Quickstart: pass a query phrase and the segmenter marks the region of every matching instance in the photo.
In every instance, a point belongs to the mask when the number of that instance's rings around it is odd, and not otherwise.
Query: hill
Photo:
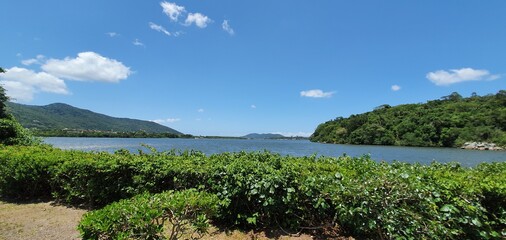
[[[8,111],[13,114],[16,119],[26,128],[33,129],[40,131],[61,130],[65,129],[114,132],[132,132],[143,131],[147,133],[160,133],[183,134],[175,130],[153,122],[126,118],[117,118],[74,107],[63,103],[56,103],[43,106],[38,106],[26,105],[8,102]]]
[[[412,146],[432,146],[453,147],[460,146],[468,141],[485,142],[492,142],[504,146],[506,145],[506,91],[502,90],[494,95],[478,96],[474,93],[472,97],[464,98],[455,92],[438,100],[429,101],[426,103],[401,105],[393,107],[386,105],[379,106],[370,112],[354,115],[347,118],[339,117],[333,120],[320,124],[310,138],[311,141],[328,143]]]
[[[243,136],[243,138],[252,139],[274,139],[283,138],[286,137],[280,134],[271,134],[273,133],[264,134],[253,133]]]

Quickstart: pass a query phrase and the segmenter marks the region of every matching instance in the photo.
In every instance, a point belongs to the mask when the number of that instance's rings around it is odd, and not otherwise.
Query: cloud
[[[204,112],[204,109],[201,108],[196,111],[200,113]]]
[[[228,22],[228,20],[224,20],[222,24],[222,29],[231,35],[234,35],[235,34],[234,29],[231,28]]]
[[[178,21],[179,16],[183,13],[186,12],[185,8],[182,6],[178,6],[177,4],[163,1],[165,2],[163,2],[160,3],[164,13],[172,20],[170,21]]]
[[[304,97],[321,98],[329,98],[336,92],[323,92],[323,91],[319,89],[315,89],[313,90],[301,91],[300,94],[300,96]]]
[[[185,21],[185,25],[189,26],[190,25],[194,23],[197,27],[202,28],[208,27],[206,26],[213,21],[210,18],[200,13],[189,13],[186,20]]]
[[[256,105],[251,105],[251,107],[252,109],[256,109],[257,108]]]
[[[131,43],[136,46],[142,46],[140,47],[146,46],[138,39],[136,39]]]
[[[167,36],[171,36],[172,34],[163,27],[163,26],[155,24],[156,23],[149,22],[149,24],[150,28],[156,31],[161,32],[167,35]]]
[[[62,60],[58,59],[48,59],[45,64],[43,64],[41,68],[48,73],[59,78],[71,80],[86,81],[117,82],[126,79],[132,73],[129,67],[127,67],[120,62],[116,60],[104,57],[94,52],[82,52],[75,58],[70,58],[68,57]]]
[[[161,119],[153,120],[151,121],[159,124],[169,123],[173,123],[181,121],[181,119],[179,118],[168,118],[166,119]]]
[[[474,81],[495,80],[501,77],[498,75],[493,75],[487,70],[478,70],[470,68],[462,68],[460,69],[452,69],[448,71],[442,70],[427,73],[426,78],[435,84],[439,86],[445,86],[457,83],[469,81]]]
[[[392,91],[398,91],[402,88],[398,85],[392,85],[391,88]]]
[[[0,74],[0,82],[6,90],[7,95],[15,101],[27,102],[33,100],[34,95],[39,92],[43,92],[61,94],[69,94],[65,82],[61,79],[45,72],[41,72],[37,73],[31,70],[23,68],[14,67],[6,70],[5,74]]]
[[[108,35],[110,37],[115,37],[119,36],[119,34],[115,32],[107,32],[106,35]]]
[[[21,63],[24,65],[28,66],[34,64],[43,64],[41,63],[45,60],[45,56],[43,55],[37,55],[36,58],[28,59],[22,61]]]

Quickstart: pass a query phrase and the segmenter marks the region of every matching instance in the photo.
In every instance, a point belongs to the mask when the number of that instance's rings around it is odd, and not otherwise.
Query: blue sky
[[[296,0],[256,1],[214,0],[162,1],[133,0],[129,1],[71,0],[19,0],[2,2],[0,41],[0,64],[8,73],[0,75],[0,82],[14,101],[25,104],[40,105],[61,102],[113,116],[156,121],[185,133],[200,135],[239,136],[254,132],[265,133],[270,132],[288,135],[310,135],[318,124],[337,117],[366,112],[382,104],[394,105],[423,102],[458,92],[467,97],[473,92],[483,95],[506,89],[506,1],[499,0],[483,1],[463,0],[443,1],[300,1]]]

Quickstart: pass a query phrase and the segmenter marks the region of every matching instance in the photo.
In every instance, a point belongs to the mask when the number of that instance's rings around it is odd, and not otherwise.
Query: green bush
[[[0,147],[0,196],[8,198],[23,199],[32,198],[46,198],[50,197],[53,190],[51,181],[54,176],[54,172],[61,166],[63,153],[61,150],[46,146],[29,147],[15,146],[4,147]]]
[[[40,142],[37,138],[33,137],[29,131],[21,126],[18,122],[14,120],[12,116],[6,118],[0,118],[0,144],[5,145],[26,145],[24,146],[34,145],[40,143]]]
[[[199,237],[206,233],[209,226],[208,219],[216,214],[219,201],[217,196],[203,192],[196,191],[195,189],[191,189],[178,192],[170,191],[154,195],[145,193],[137,196],[131,199],[123,200],[111,204],[99,210],[93,211],[85,214],[82,219],[78,227],[83,239],[180,239],[183,235],[187,235],[193,239]]]
[[[220,199],[219,208],[213,220],[226,226],[267,227],[276,226],[293,230],[308,229],[335,229],[361,238],[406,239],[418,238],[425,239],[437,238],[458,239],[492,239],[506,236],[506,163],[484,163],[472,168],[464,168],[455,163],[422,165],[396,162],[391,164],[375,162],[367,156],[334,158],[310,156],[304,157],[283,156],[268,152],[244,152],[207,155],[193,151],[181,152],[171,151],[133,154],[123,150],[114,154],[59,150],[46,147],[0,147],[0,192],[3,196],[26,197],[46,196],[51,193],[59,202],[96,208],[146,192],[159,193],[170,190],[196,189],[214,194]]]

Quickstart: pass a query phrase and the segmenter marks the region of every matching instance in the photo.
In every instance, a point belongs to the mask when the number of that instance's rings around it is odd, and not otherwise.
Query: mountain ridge
[[[61,130],[66,129],[87,130],[100,131],[123,132],[130,132],[143,131],[149,133],[162,133],[183,134],[180,132],[171,128],[154,122],[143,120],[127,118],[112,117],[105,114],[93,112],[92,110],[78,108],[64,103],[54,103],[42,106],[28,105],[10,102],[7,102],[8,110],[20,123],[24,127],[30,129],[43,130]]]
[[[256,133],[251,133],[241,137],[251,139],[272,139],[283,138],[286,137],[280,134],[266,133],[262,134]]]

